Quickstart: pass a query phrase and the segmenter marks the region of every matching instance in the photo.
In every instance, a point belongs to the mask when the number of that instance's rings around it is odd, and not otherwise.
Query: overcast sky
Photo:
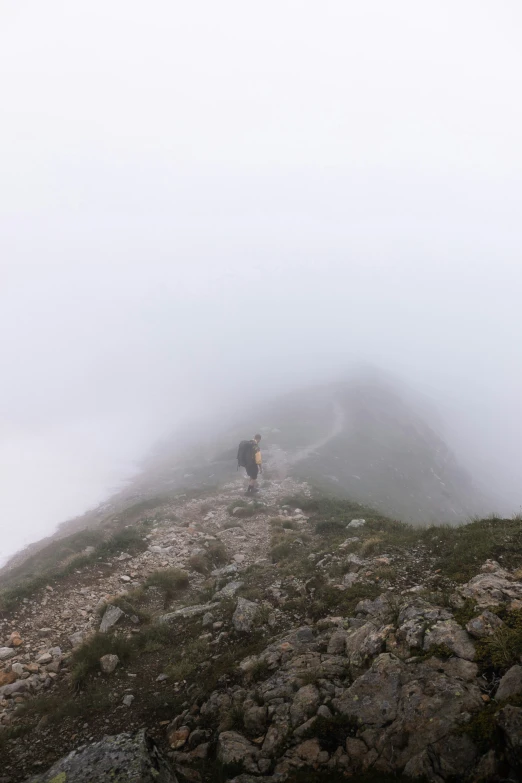
[[[266,395],[290,385],[333,375],[353,360],[364,359],[390,370],[436,402],[446,418],[448,441],[486,472],[515,505],[522,505],[522,143],[522,7],[517,0],[337,0],[193,1],[139,0],[0,0],[0,438],[0,558],[53,529],[54,524],[102,499],[154,440],[188,417],[227,410],[243,384]]]

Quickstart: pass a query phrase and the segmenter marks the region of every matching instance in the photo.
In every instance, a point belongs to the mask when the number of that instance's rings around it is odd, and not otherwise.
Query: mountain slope
[[[519,520],[487,520],[462,527],[421,529],[399,524],[353,502],[312,497],[309,486],[289,477],[265,482],[259,502],[241,503],[242,478],[199,495],[187,492],[134,509],[122,528],[52,573],[31,592],[11,593],[0,619],[0,738],[3,783],[18,783],[67,752],[106,735],[146,728],[172,765],[180,783],[341,781],[349,774],[354,781],[425,778],[429,781],[478,780],[481,769],[488,769],[489,780],[518,779],[520,760],[515,742],[522,713],[517,700],[522,642],[522,528]]]

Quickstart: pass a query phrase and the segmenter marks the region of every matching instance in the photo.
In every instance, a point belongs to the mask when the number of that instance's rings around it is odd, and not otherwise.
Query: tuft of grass
[[[96,685],[87,692],[77,693],[67,698],[50,695],[40,695],[24,703],[21,708],[19,713],[23,718],[44,717],[49,724],[53,725],[60,724],[67,718],[87,718],[106,712],[111,706],[110,696],[105,686]]]
[[[73,652],[71,660],[71,682],[74,687],[81,688],[91,674],[100,670],[100,658],[108,653],[117,655],[121,663],[126,663],[133,656],[133,646],[132,641],[121,636],[97,633],[85,642]]]
[[[480,640],[477,645],[476,660],[485,668],[492,668],[500,673],[519,662],[522,652],[522,610],[513,610],[503,614],[504,625],[499,628],[491,635]]]
[[[225,545],[220,541],[211,541],[206,550],[209,558],[213,567],[218,567],[228,563],[228,554]]]
[[[315,531],[318,535],[327,536],[334,536],[341,535],[346,532],[346,521],[337,519],[327,519],[325,520],[321,520],[315,524]]]
[[[179,635],[173,626],[166,623],[157,624],[155,623],[142,630],[133,640],[134,646],[138,652],[149,653],[155,652],[179,643]]]
[[[147,578],[144,584],[145,588],[155,587],[161,591],[163,595],[166,604],[170,601],[180,592],[186,589],[189,585],[189,577],[187,573],[177,568],[166,568],[157,570],[151,573]]]
[[[32,726],[24,724],[18,724],[13,726],[4,726],[0,727],[0,751],[6,750],[9,742],[11,742],[31,732],[33,728]]]
[[[272,562],[277,563],[281,561],[290,557],[292,553],[292,543],[289,541],[281,541],[280,543],[276,543],[270,550],[270,555]]]
[[[201,553],[197,553],[192,555],[189,559],[189,565],[192,569],[201,574],[205,575],[209,573],[211,569],[211,564],[209,558],[205,554]]]
[[[192,555],[189,559],[189,564],[191,568],[202,575],[206,575],[214,568],[220,567],[228,562],[228,555],[225,545],[220,541],[211,541],[205,551]]]
[[[166,672],[171,680],[175,682],[183,681],[196,674],[201,664],[206,661],[209,655],[209,646],[207,640],[197,639],[189,641],[182,649],[178,649],[174,658],[166,668]]]
[[[145,597],[142,588],[138,588],[124,595],[119,595],[111,599],[110,603],[120,608],[129,616],[134,616],[138,618],[141,623],[146,624],[151,621],[151,614],[139,607]],[[108,604],[104,604],[98,611],[101,616]]]
[[[249,681],[256,682],[262,681],[266,679],[270,676],[271,672],[270,667],[268,663],[265,659],[261,658],[255,662],[254,666],[249,670],[247,677]]]
[[[376,536],[371,536],[363,541],[360,546],[359,552],[362,557],[365,557],[371,554],[375,554],[381,546],[383,542],[382,537]]]

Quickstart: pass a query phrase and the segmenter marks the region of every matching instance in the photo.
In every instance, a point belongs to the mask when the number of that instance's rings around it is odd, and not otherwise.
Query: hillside
[[[410,524],[395,520],[400,514],[417,522],[464,516],[482,502],[442,440],[388,388],[341,385],[311,389],[259,411],[266,468],[256,500],[244,498],[245,479],[235,471],[233,444],[247,431],[240,421],[206,442],[200,435],[174,449],[168,442],[149,459],[141,477],[97,509],[61,527],[58,535],[17,556],[0,576],[0,783],[75,783],[116,780],[169,783],[247,783],[424,780],[436,783],[520,780],[522,770],[522,521],[492,516],[458,526]]]
[[[146,728],[165,760],[169,780],[188,781],[312,781],[413,779],[442,780],[517,780],[519,775],[522,678],[522,526],[520,520],[490,519],[455,528],[412,528],[349,501],[312,498],[309,485],[289,478],[265,481],[258,501],[238,500],[244,482],[239,478],[216,491],[180,493],[176,498],[151,500],[127,510],[121,527],[97,535],[74,534],[44,574],[4,589],[0,639],[0,742],[2,746],[2,783],[19,783],[70,751],[108,736]],[[35,780],[106,780],[103,776],[60,778],[61,766]],[[138,743],[140,734],[123,739]]]

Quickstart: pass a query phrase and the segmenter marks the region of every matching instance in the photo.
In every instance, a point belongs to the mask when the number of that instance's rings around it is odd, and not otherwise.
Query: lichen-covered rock
[[[493,561],[488,561],[489,567],[493,569],[478,575],[459,588],[459,593],[463,598],[473,600],[481,609],[510,602],[517,599],[522,599],[522,582],[513,581],[510,574]]]
[[[492,635],[498,628],[504,625],[503,621],[498,616],[491,612],[486,610],[478,616],[469,621],[466,626],[466,629],[472,637],[479,639]]]
[[[462,660],[463,670],[452,668],[453,661],[443,662],[434,658],[432,662],[408,664],[389,654],[381,654],[367,671],[357,679],[340,697],[332,700],[333,707],[360,728],[359,738],[363,740],[369,751],[373,751],[380,770],[389,771],[401,769],[410,763],[414,774],[428,776],[428,780],[436,780],[439,773],[433,771],[437,765],[454,770],[440,775],[441,781],[452,775],[457,777],[467,772],[476,752],[472,743],[460,736],[459,728],[463,715],[472,714],[484,708],[480,689],[476,679],[465,679],[476,674],[476,665]],[[448,755],[446,748],[452,740],[456,743],[452,753]]]
[[[428,650],[432,647],[440,646],[444,646],[450,649],[457,656],[466,660],[473,661],[475,654],[475,649],[474,645],[466,631],[462,629],[458,623],[454,620],[444,620],[436,623],[430,630],[426,632],[423,646],[424,650]]]
[[[256,774],[259,770],[256,762],[259,756],[259,750],[242,735],[234,731],[227,731],[221,733],[218,738],[217,749],[217,758],[224,766],[241,764],[246,772],[250,772]]]
[[[177,779],[151,739],[142,730],[135,734],[128,733],[105,737],[100,741],[81,749],[74,751],[51,767],[47,772],[32,777],[27,783],[98,783],[177,783]]]
[[[247,633],[251,631],[255,620],[259,610],[259,605],[244,598],[240,597],[238,600],[237,606],[232,618],[232,623],[235,630],[242,633]]]
[[[244,582],[239,580],[235,581],[232,581],[227,584],[220,590],[216,592],[212,598],[212,601],[215,602],[221,601],[229,598],[233,598],[239,589],[243,586]]]
[[[357,669],[363,666],[384,649],[385,643],[388,636],[393,630],[393,626],[389,625],[380,627],[376,627],[374,623],[368,622],[361,627],[348,633],[346,637],[346,654],[350,664],[353,668]]]
[[[315,714],[320,703],[320,695],[315,685],[310,684],[302,687],[298,690],[292,702],[290,709],[291,722],[294,727],[299,726]]]

